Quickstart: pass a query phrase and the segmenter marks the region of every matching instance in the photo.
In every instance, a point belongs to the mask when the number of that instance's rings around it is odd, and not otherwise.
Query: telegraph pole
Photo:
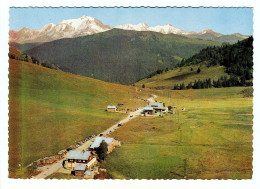
[[[184,161],[184,169],[183,178],[186,179],[186,175],[187,167],[187,159],[186,158],[182,161]]]

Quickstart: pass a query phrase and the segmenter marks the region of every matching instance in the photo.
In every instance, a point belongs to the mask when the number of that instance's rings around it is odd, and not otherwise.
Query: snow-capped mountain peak
[[[55,25],[56,24],[51,23],[46,25],[42,28],[41,32],[42,31],[43,32],[44,31],[48,31],[52,29]]]
[[[112,29],[110,26],[104,25],[103,24],[103,23],[96,19],[92,17],[86,16],[82,16],[82,17],[75,19],[64,20],[61,22],[57,24],[51,23],[46,25],[40,30],[32,30],[25,28],[23,28],[17,31],[10,31],[10,41],[13,42],[21,43],[30,42],[46,42],[58,39],[65,38],[70,38],[93,34],[103,32]]]
[[[181,35],[186,33],[188,33],[184,31],[171,25],[172,24],[167,24],[163,26],[157,26],[151,27],[150,26],[149,31],[159,32],[165,34],[171,34],[169,33],[176,34],[181,34]]]
[[[214,31],[210,29],[205,29],[207,30],[203,30],[197,33],[200,35],[206,34],[210,34],[218,37],[222,36],[222,34],[214,32]]]
[[[212,33],[214,32],[210,29],[205,29],[207,30],[203,30],[197,33],[200,34]]]
[[[140,23],[136,25],[131,24],[119,25],[115,26],[115,28],[117,28],[125,30],[129,30],[142,31],[146,31],[148,30],[146,29],[150,27],[145,23]]]
[[[95,18],[87,16],[83,15],[85,16],[80,17],[82,18],[74,19],[64,20],[59,24],[66,24],[72,26],[73,28],[77,28],[81,26],[82,24],[93,23],[98,20],[95,19]]]

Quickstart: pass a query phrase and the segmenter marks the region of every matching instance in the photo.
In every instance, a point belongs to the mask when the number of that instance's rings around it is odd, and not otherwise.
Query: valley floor
[[[157,91],[158,101],[166,102],[166,106],[176,106],[172,114],[166,114],[161,118],[140,117],[126,124],[119,130],[111,135],[122,142],[122,146],[111,153],[101,166],[107,169],[109,174],[115,179],[218,179],[250,179],[252,176],[252,160],[253,147],[252,149],[253,132],[252,128],[253,122],[252,108],[253,106],[252,97],[245,98],[239,93],[246,88],[240,87],[229,88],[179,91]]]
[[[154,94],[158,96],[157,100],[165,102],[167,106],[175,107],[172,114],[167,113],[160,117],[138,117],[125,124],[110,135],[121,142],[122,146],[114,150],[100,166],[106,169],[113,179],[245,179],[250,179],[252,175],[252,165],[253,117],[252,113],[253,97],[244,97],[242,92],[246,87],[239,87],[211,89],[174,91],[170,90],[151,90],[121,85],[113,84],[45,68],[28,63],[11,60],[9,69],[10,73],[9,94],[9,178],[28,178],[30,174],[25,166],[40,158],[55,154],[60,150],[65,149],[90,135],[98,134],[125,117],[126,113],[113,113],[104,111],[107,105],[116,105],[120,103],[125,104],[120,108],[132,111],[136,108],[146,106],[148,102],[144,100]]]

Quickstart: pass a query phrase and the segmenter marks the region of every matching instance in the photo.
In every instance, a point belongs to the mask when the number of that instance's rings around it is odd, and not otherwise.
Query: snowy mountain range
[[[34,30],[26,28],[23,28],[17,31],[10,30],[9,35],[9,42],[24,43],[47,42],[59,39],[66,38],[72,38],[94,34],[107,31],[113,29],[110,25],[105,25],[100,21],[92,17],[86,16],[82,16],[81,18],[75,19],[64,20],[58,24],[51,23],[46,25],[40,30]],[[141,23],[136,25],[128,24],[122,25],[118,25],[114,27],[118,29],[140,31],[149,31],[158,32],[164,34],[174,34],[181,35],[192,38],[198,38],[208,40],[216,40],[224,36],[230,36],[235,39],[244,39],[248,37],[238,33],[229,35],[224,35],[213,31],[208,29],[197,33],[193,32],[187,32],[173,26],[169,24],[162,26],[158,26],[150,27],[145,23]]]
[[[134,25],[130,24],[122,25],[115,26],[115,28],[117,28],[127,30],[144,31],[150,31],[157,32],[165,34],[171,34],[186,35],[193,33],[195,32],[187,32],[178,28],[175,27],[169,24],[162,26],[158,26],[150,27],[145,23],[139,23],[141,24]]]

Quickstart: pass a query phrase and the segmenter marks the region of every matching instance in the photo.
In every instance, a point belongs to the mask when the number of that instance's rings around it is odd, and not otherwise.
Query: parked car
[[[118,127],[123,125],[119,123],[118,122]]]
[[[103,136],[103,134],[101,134],[98,136]]]

